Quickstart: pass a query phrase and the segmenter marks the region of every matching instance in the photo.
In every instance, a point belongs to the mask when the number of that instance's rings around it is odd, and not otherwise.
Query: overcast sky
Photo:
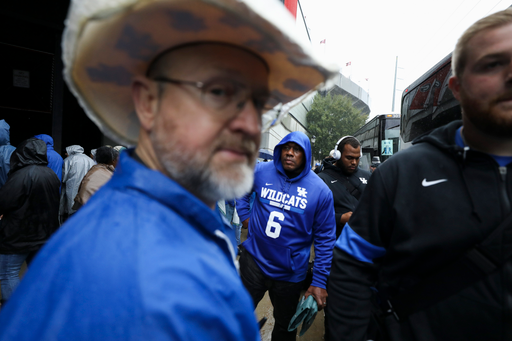
[[[395,61],[398,55],[397,89],[396,93],[395,112],[400,112],[400,99],[403,90],[453,50],[456,41],[465,29],[480,18],[508,7],[512,4],[512,0],[432,0],[428,1],[410,0],[300,0],[301,5],[310,34],[313,48],[324,54],[342,66],[342,73],[358,84],[370,93],[372,115],[391,112]],[[297,8],[297,20],[302,20],[300,9]],[[322,39],[326,39],[326,44],[319,44]],[[345,66],[350,61],[352,66]]]

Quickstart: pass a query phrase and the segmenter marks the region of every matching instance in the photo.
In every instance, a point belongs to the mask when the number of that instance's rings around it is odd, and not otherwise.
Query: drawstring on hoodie
[[[469,198],[470,200],[472,213],[478,221],[479,222],[481,223],[482,221],[476,210],[476,206],[473,198],[469,189],[468,182],[466,178],[465,172],[464,172],[467,153],[470,149],[470,147],[466,145],[463,149],[462,156],[462,162],[458,163],[459,169],[461,173],[463,182]],[[459,154],[460,156],[460,151]]]
[[[464,148],[463,155],[463,161],[467,160],[466,159],[466,155],[467,153],[470,149],[470,148],[469,146],[465,146]]]

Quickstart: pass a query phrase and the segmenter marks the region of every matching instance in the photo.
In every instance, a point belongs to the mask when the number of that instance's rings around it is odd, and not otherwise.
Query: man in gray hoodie
[[[71,215],[77,211],[71,208],[74,203],[74,199],[77,194],[81,182],[83,178],[94,164],[93,160],[84,154],[84,148],[78,145],[67,146],[66,149],[68,156],[64,161],[62,173],[62,188],[59,213],[59,216],[62,223]]]

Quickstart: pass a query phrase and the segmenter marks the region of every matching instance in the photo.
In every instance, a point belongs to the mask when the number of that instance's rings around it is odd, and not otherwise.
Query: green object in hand
[[[315,318],[318,311],[317,303],[314,297],[311,295],[306,299],[304,296],[298,303],[296,312],[292,318],[290,322],[288,327],[288,331],[292,331],[297,329],[302,322],[302,327],[299,336],[302,336],[309,328],[312,324]]]

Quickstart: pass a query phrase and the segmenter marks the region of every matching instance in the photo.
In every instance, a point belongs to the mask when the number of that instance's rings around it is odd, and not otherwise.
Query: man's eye
[[[230,97],[234,95],[235,91],[234,87],[228,84],[217,83],[213,83],[215,84],[208,85],[205,90],[205,93],[212,96],[219,97]]]
[[[493,61],[484,64],[483,67],[484,70],[492,70],[500,67],[506,64],[505,63],[504,61]]]
[[[210,90],[210,94],[212,94],[218,96],[225,96],[226,94],[226,90],[223,88],[214,88]]]

